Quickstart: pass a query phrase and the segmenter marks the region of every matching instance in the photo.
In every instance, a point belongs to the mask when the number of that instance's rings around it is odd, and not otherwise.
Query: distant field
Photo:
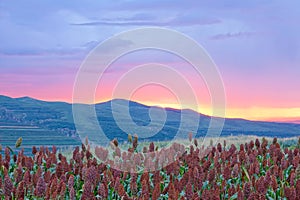
[[[203,137],[199,138],[196,139],[198,143],[198,145],[203,146],[206,148],[210,146],[212,142],[215,147],[218,143],[219,143],[223,145],[225,140],[228,149],[233,143],[237,148],[239,148],[241,144],[250,143],[250,141],[254,141],[257,139],[262,140],[263,138],[267,140],[270,144],[272,143],[273,139],[272,137],[260,137],[253,135],[240,135],[238,136],[224,136],[213,138],[206,138],[205,141]],[[160,149],[162,148],[166,148],[170,146],[174,143],[182,144],[183,145],[187,148],[189,148],[191,144],[194,144],[194,138],[191,142],[187,139],[179,139],[181,140],[163,141],[155,141],[155,145]],[[297,146],[299,138],[300,137],[290,137],[288,138],[278,138],[277,140],[279,144],[283,147],[293,148]],[[72,146],[64,146],[67,147],[62,149],[61,153],[69,159],[72,157],[72,153],[74,149]],[[149,146],[151,142],[150,141],[146,141],[140,140],[137,149],[139,151],[143,151],[143,148]],[[119,142],[119,146],[122,150],[123,151],[128,149],[131,145],[132,144],[127,141],[123,142]],[[95,152],[93,146],[91,151],[91,152]]]
[[[0,124],[0,130],[3,129],[35,129],[40,127],[30,126],[1,126]]]
[[[16,142],[19,137],[23,137],[22,147],[20,148],[24,148],[25,154],[30,154],[33,146],[47,146],[51,149],[53,145],[63,150],[66,154],[73,149],[72,147],[80,145],[81,143],[80,139],[68,137],[57,132],[40,128],[33,126],[16,126],[12,125],[10,126],[0,126],[0,144],[3,146],[1,147],[10,146],[14,151]],[[217,138],[206,138],[205,143],[203,137],[197,139],[199,145],[209,146],[212,141],[215,145],[220,142],[222,145],[225,139],[228,146],[234,144],[238,146],[243,143],[248,142],[257,138],[262,139],[262,137],[252,136],[240,135],[238,136],[224,136]],[[298,138],[296,137],[289,138],[278,138],[278,142],[283,146],[289,147],[297,144]],[[169,145],[170,143],[175,142],[183,144],[188,146],[190,143],[186,138],[181,140],[171,141],[156,141],[156,145],[160,147],[164,147]],[[140,141],[139,149],[145,146],[148,146],[150,142],[146,141]],[[126,149],[129,144],[127,142],[121,142],[121,146]],[[265,137],[267,140],[272,141],[272,137]]]
[[[264,138],[271,143],[273,139],[272,137],[260,137],[253,135],[240,135],[236,136],[224,136],[213,138],[211,138],[207,137],[204,141],[204,137],[197,138],[198,145],[201,146],[207,147],[211,145],[211,144],[216,145],[219,143],[223,145],[225,140],[228,148],[233,144],[238,147],[242,144],[249,143],[250,141],[254,141],[257,139],[261,140]],[[183,145],[187,147],[188,147],[192,144],[194,144],[194,138],[191,143],[188,139],[179,139],[181,140],[165,141],[155,141],[156,146],[160,147],[158,148],[166,147],[170,145],[175,142]],[[283,147],[293,147],[297,145],[299,138],[300,137],[288,137],[286,138],[278,138],[277,140],[279,144]],[[150,143],[149,141],[139,141],[139,150],[142,150],[144,146],[148,147]],[[122,149],[126,149],[131,145],[127,142],[124,142],[120,144],[120,145]]]
[[[4,149],[4,147],[8,146],[15,150],[15,144],[18,138],[22,137],[23,140],[22,145],[19,149],[24,148],[25,154],[31,154],[32,146],[47,146],[51,150],[53,145],[54,145],[63,152],[66,156],[73,151],[74,147],[81,145],[81,141],[76,138],[68,137],[55,131],[45,129],[34,126],[17,126],[12,124],[5,126],[0,126],[0,143]],[[218,143],[224,144],[223,143],[225,139],[228,147],[232,144],[235,144],[238,148],[241,143],[249,142],[257,138],[262,139],[263,137],[254,136],[248,135],[239,135],[237,136],[223,136],[215,138],[206,138],[205,143],[203,137],[197,138],[198,144],[206,147],[210,145],[212,141],[215,146]],[[278,142],[284,147],[291,147],[296,145],[298,141],[298,137],[291,137],[287,138],[278,138]],[[188,146],[192,143],[185,139],[179,139],[181,140],[169,141],[162,141],[158,140],[155,142],[157,146],[161,148],[169,145],[174,142],[182,144]],[[141,151],[144,146],[149,146],[150,141],[146,141],[140,140],[139,150]],[[127,149],[129,145],[127,141],[121,141],[120,144],[123,149]],[[273,138],[269,137],[264,137],[271,142]],[[0,153],[4,153],[3,151]]]
[[[71,146],[76,146],[81,144],[79,140],[63,135],[54,131],[44,129],[35,127],[30,127],[8,126],[3,126],[1,127],[0,128],[0,143],[3,147],[8,146],[12,148],[13,149],[15,149],[15,145],[16,141],[19,137],[23,137],[22,147],[20,148],[24,148],[26,154],[30,153],[32,148],[32,146],[45,146],[52,147],[53,144],[59,148],[63,148]]]

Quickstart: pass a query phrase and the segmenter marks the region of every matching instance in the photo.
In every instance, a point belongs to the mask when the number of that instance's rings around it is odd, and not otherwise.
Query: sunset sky
[[[300,121],[300,14],[299,10],[300,4],[299,0],[257,0],[235,1],[231,0],[221,1],[202,0],[194,1],[179,1],[175,0],[161,1],[156,0],[146,1],[105,1],[89,0],[85,1],[73,0],[56,1],[50,0],[41,1],[35,0],[20,1],[2,0],[0,6],[0,95],[15,97],[28,96],[44,100],[72,102],[73,86],[77,72],[83,61],[90,51],[106,39],[118,33],[132,29],[153,26],[173,29],[187,35],[197,41],[208,53],[217,65],[224,83],[227,107],[226,112],[226,117],[243,118],[257,120],[284,121]],[[148,50],[143,50],[121,58],[112,65],[99,82],[95,102],[107,101],[111,98],[112,90],[116,85],[121,76],[137,65],[154,62],[160,63],[173,67],[189,80],[199,101],[199,107],[198,111],[206,114],[210,113],[210,97],[204,81],[193,70],[191,66],[175,56],[164,52]],[[195,109],[196,105],[179,105],[176,95],[166,88],[158,85],[146,85],[132,92],[131,99],[145,104],[179,108],[190,108]],[[129,86],[131,83],[124,83],[123,87]],[[147,78],[147,73],[139,76]],[[119,93],[120,98],[124,97]]]

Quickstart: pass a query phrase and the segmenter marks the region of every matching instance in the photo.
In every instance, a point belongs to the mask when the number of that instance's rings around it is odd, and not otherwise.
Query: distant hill
[[[151,128],[146,126],[151,122],[149,114],[149,110],[154,108],[145,105],[130,101],[119,99],[110,101],[101,103],[95,105],[98,121],[107,137],[111,139],[116,138],[120,140],[127,140],[127,135],[123,130],[119,128],[120,124],[124,126],[133,134],[140,130],[145,130],[147,133],[147,128],[154,130],[158,130],[157,134],[147,138],[149,140],[167,140],[172,139],[177,132],[180,126],[181,116],[185,115],[186,122],[182,130],[185,134],[191,131],[194,133],[197,132],[197,137],[204,136],[207,132],[211,117],[189,110],[181,110],[166,108],[166,121],[161,128],[159,122],[154,122]],[[12,98],[5,96],[0,96],[0,137],[1,135],[1,127],[8,126],[28,126],[37,127],[41,129],[50,131],[74,138],[78,137],[73,119],[72,108],[72,104],[61,102],[50,102],[42,101],[28,97],[18,98]],[[225,124],[222,133],[223,136],[230,135],[251,135],[277,137],[291,137],[300,135],[300,124],[251,121],[242,119],[225,119]],[[129,104],[129,109],[130,115],[135,123],[133,124],[127,119],[126,115],[123,111],[125,105]],[[155,107],[156,110],[153,112],[154,120],[161,117],[160,112],[163,108]],[[111,104],[115,105],[114,111],[120,116],[119,125],[114,119]],[[200,118],[198,130],[194,131],[189,125],[196,121]],[[82,105],[83,107],[90,105]]]

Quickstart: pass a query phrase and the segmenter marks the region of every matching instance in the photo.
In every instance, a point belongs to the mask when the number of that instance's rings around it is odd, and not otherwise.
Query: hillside
[[[47,102],[34,99],[28,97],[18,98],[12,98],[4,96],[0,96],[0,128],[0,135],[3,140],[4,126],[10,126],[10,130],[15,126],[23,126],[36,127],[48,131],[52,131],[61,135],[75,138],[77,137],[75,125],[73,121],[72,110],[72,104],[61,102]],[[277,137],[292,137],[300,135],[300,124],[284,123],[262,122],[239,119],[225,119],[225,124],[222,132],[222,136],[233,135],[251,135]],[[211,117],[194,112],[190,110],[179,110],[168,108],[166,109],[166,120],[162,128],[158,122],[154,121],[152,128],[159,130],[157,134],[144,139],[153,140],[168,140],[173,139],[179,128],[182,114],[186,116],[186,122],[181,130],[185,133],[194,132],[193,127],[189,126],[193,122],[199,118],[199,126],[196,137],[204,136],[207,131]],[[140,130],[148,131],[146,126],[151,122],[149,114],[150,107],[134,102],[119,99],[113,101],[116,106],[113,112],[119,112],[120,123],[133,134]],[[124,131],[120,129],[113,117],[112,107],[112,101],[111,101],[100,103],[95,105],[98,121],[106,135],[110,139],[117,138],[121,141],[128,138]],[[128,121],[126,117],[126,113],[123,113],[124,107],[128,102],[130,115],[135,123],[133,124]],[[154,119],[159,118],[159,112],[163,108],[155,107],[156,111],[153,113]],[[82,105],[83,107],[90,105]]]

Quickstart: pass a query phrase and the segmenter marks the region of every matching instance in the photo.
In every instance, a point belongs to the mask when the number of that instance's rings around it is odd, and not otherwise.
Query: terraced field
[[[77,139],[63,135],[55,131],[48,130],[36,127],[14,126],[10,125],[12,126],[0,126],[0,142],[3,147],[8,146],[13,148],[11,149],[14,149],[16,141],[19,137],[23,137],[22,148],[24,148],[25,154],[31,153],[32,146],[47,146],[51,148],[54,145],[58,147],[59,148],[66,148],[71,146],[75,146],[80,144],[80,141]]]

